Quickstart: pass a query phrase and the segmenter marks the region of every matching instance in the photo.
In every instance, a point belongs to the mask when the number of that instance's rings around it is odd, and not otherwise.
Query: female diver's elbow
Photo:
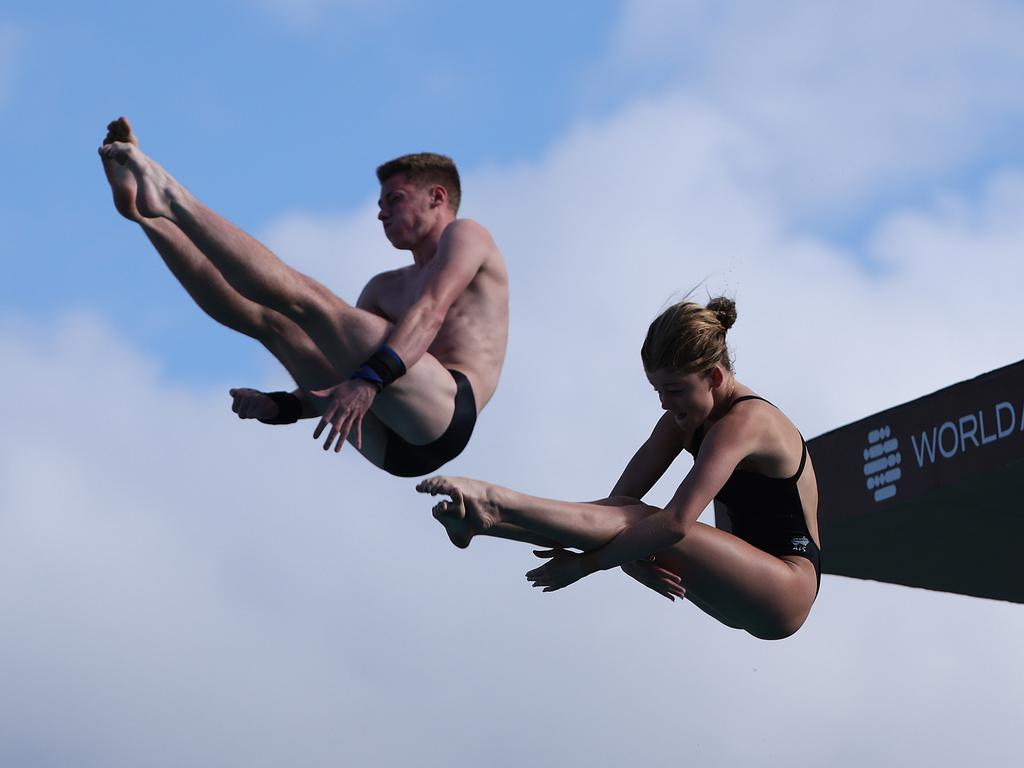
[[[667,534],[673,539],[670,546],[680,542],[685,538],[692,526],[690,522],[681,516],[672,514],[669,518]]]

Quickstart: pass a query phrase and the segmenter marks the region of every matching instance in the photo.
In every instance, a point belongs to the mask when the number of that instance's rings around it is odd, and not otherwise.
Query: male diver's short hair
[[[448,202],[453,211],[457,213],[461,200],[461,188],[459,175],[454,161],[449,157],[440,154],[425,152],[404,155],[381,164],[376,170],[378,181],[383,184],[386,180],[398,174],[405,174],[409,181],[416,184],[437,185],[443,186],[448,194]]]

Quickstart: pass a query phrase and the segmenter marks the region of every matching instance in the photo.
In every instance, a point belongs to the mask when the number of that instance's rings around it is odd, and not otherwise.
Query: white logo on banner
[[[868,434],[868,447],[863,450],[864,463],[864,473],[868,490],[873,492],[874,501],[879,502],[891,498],[896,494],[896,483],[902,475],[899,465],[902,459],[897,438],[891,437],[891,428],[886,426],[872,431]]]

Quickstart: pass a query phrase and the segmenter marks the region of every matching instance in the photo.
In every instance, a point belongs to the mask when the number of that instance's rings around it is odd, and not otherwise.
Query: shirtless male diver
[[[372,463],[399,477],[428,474],[460,454],[470,438],[477,416],[495,392],[505,354],[508,328],[508,276],[502,255],[486,229],[474,221],[455,218],[461,195],[457,170],[449,158],[428,153],[400,157],[379,167],[379,215],[385,236],[396,248],[412,252],[413,264],[374,276],[364,288],[355,306],[349,305],[317,281],[289,267],[262,244],[199,202],[184,186],[141,151],[128,121],[122,117],[109,124],[100,154],[118,213],[140,225],[175,277],[211,318],[262,343],[283,365],[299,387],[295,392],[264,393],[251,389],[232,389],[233,409],[241,418],[256,418],[267,423],[291,423],[300,418],[321,416],[314,439],[330,427],[323,448],[339,451],[347,438]]]

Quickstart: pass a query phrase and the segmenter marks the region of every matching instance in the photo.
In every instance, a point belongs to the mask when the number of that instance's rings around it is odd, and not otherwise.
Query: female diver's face
[[[714,406],[714,380],[713,370],[702,373],[682,373],[665,370],[659,370],[647,373],[648,379],[659,396],[662,408],[671,413],[678,426],[689,431],[694,430],[708,419]]]

